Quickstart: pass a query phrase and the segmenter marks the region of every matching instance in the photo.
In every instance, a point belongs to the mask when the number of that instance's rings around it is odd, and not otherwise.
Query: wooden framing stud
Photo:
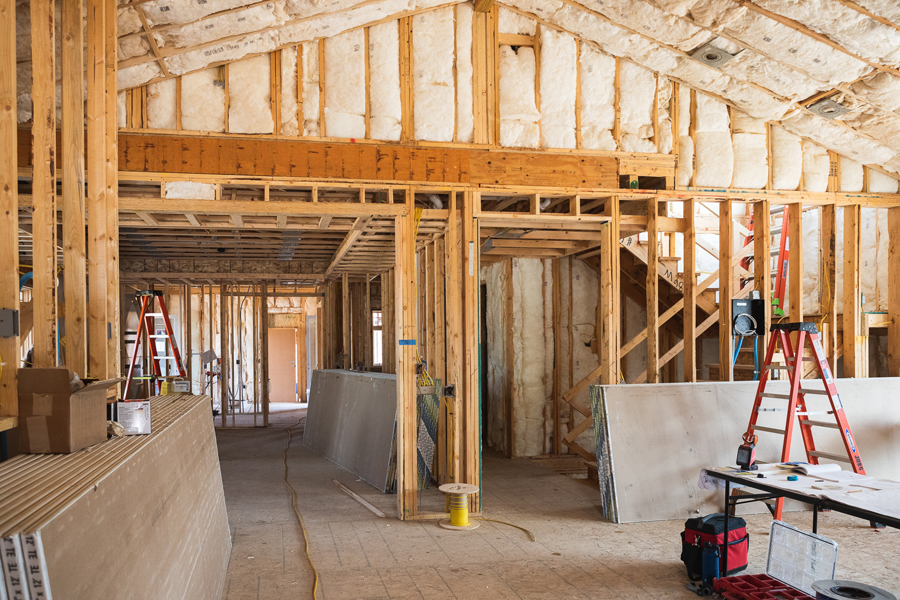
[[[719,359],[720,380],[725,381],[733,381],[733,347],[732,324],[733,314],[731,302],[735,292],[734,288],[733,245],[733,203],[731,199],[726,199],[719,203],[719,233],[720,237],[719,260],[719,333],[720,354]]]

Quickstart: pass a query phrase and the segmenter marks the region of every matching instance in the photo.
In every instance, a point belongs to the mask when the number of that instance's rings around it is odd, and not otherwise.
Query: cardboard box
[[[122,379],[107,380],[93,383],[73,393],[70,392],[70,373],[66,368],[28,369],[18,369],[19,433],[19,450],[24,453],[44,454],[71,453],[107,440],[106,407],[107,390]]]

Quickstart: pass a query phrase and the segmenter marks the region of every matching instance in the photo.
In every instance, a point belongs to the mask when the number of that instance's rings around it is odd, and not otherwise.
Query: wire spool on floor
[[[824,580],[815,582],[812,586],[816,594],[816,600],[897,600],[895,596],[879,588],[865,584],[842,580]]]
[[[479,488],[475,485],[460,483],[449,483],[439,487],[439,491],[449,494],[450,498],[450,520],[444,519],[439,522],[440,526],[446,529],[457,530],[472,530],[478,528],[480,524],[469,521],[468,512],[468,495],[474,493],[478,492]]]

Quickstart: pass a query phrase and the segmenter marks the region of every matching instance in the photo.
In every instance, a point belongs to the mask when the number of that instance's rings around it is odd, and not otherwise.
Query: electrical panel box
[[[732,299],[732,313],[733,317],[732,328],[733,335],[749,336],[753,335],[757,335],[761,336],[765,334],[766,326],[766,310],[765,301],[761,299]]]
[[[20,334],[19,311],[12,309],[0,309],[0,337],[9,338],[18,336]]]

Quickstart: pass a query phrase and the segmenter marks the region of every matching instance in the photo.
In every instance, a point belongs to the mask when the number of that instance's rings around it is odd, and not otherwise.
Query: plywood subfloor
[[[299,494],[299,504],[310,538],[311,553],[321,577],[319,599],[579,599],[697,598],[684,589],[685,573],[679,560],[681,521],[615,525],[601,519],[597,484],[567,478],[528,460],[511,460],[485,455],[485,516],[527,526],[538,538],[532,543],[518,529],[486,522],[477,531],[462,533],[445,531],[432,522],[401,522],[393,518],[379,519],[330,483],[336,478],[393,517],[396,497],[384,495],[301,445],[296,436],[290,452],[290,479]],[[302,538],[282,482],[282,452],[286,438],[283,427],[296,422],[302,411],[279,414],[272,429],[217,430],[228,514],[234,542],[224,598],[228,600],[310,598],[312,575],[304,555]],[[872,531],[866,523],[835,514],[822,514],[819,531],[839,542],[838,577],[874,584],[896,593],[900,588],[900,576],[895,569],[900,532],[894,530]],[[762,515],[748,517],[751,540],[751,572],[763,572],[770,521]],[[790,513],[787,520],[807,530],[811,524],[811,513]]]

